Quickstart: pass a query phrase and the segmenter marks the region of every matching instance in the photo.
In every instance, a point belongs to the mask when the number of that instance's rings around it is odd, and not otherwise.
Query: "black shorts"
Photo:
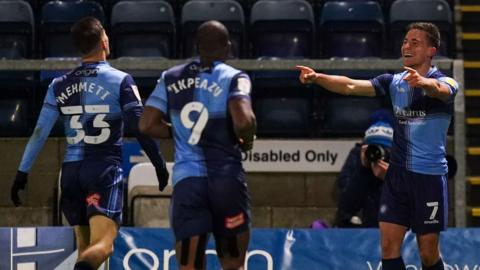
[[[171,204],[171,224],[177,241],[195,236],[212,232],[217,236],[231,236],[244,231],[250,228],[251,215],[250,212],[250,199],[243,169],[227,169],[228,174],[220,172],[211,174],[207,177],[194,177],[186,178],[177,183],[174,187]]]
[[[66,162],[62,165],[61,186],[61,194],[60,207],[64,214],[70,225],[89,225],[88,220],[91,216],[99,214],[110,218],[120,225],[122,221],[123,193],[124,186],[122,170],[119,164],[107,161],[89,160],[84,161]]]
[[[439,232],[446,229],[448,214],[448,202],[447,179],[446,175],[430,175],[417,173],[408,171],[404,168],[390,164],[386,177],[385,177],[380,204],[379,221],[402,225],[412,229],[414,233],[422,234]]]

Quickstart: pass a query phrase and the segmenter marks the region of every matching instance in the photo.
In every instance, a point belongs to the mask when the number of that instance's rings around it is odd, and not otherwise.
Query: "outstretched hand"
[[[15,206],[17,207],[21,205],[22,203],[20,199],[18,194],[20,190],[24,190],[27,182],[28,180],[28,173],[23,172],[18,170],[11,188],[11,199]]]
[[[317,78],[317,76],[316,72],[312,69],[308,67],[299,65],[298,64],[295,68],[301,72],[299,76],[299,79],[301,83],[306,84],[310,83],[314,83]]]
[[[422,88],[427,85],[427,78],[424,77],[419,74],[415,69],[408,67],[404,67],[404,69],[406,69],[408,73],[403,79],[406,81],[411,88]]]
[[[159,190],[162,191],[163,191],[168,184],[169,174],[169,173],[166,167],[166,165],[165,163],[160,166],[155,166],[156,176],[157,174],[157,179],[159,183]]]

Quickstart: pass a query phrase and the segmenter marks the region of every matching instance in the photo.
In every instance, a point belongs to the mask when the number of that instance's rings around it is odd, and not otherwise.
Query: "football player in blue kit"
[[[58,117],[61,116],[64,122],[67,147],[62,167],[61,180],[61,195],[60,206],[67,220],[74,227],[78,251],[78,258],[74,270],[96,269],[113,253],[113,244],[122,220],[123,194],[123,178],[121,166],[121,157],[124,123],[129,126],[155,167],[161,191],[166,186],[168,179],[168,172],[164,161],[154,140],[138,132],[138,124],[143,108],[137,88],[131,76],[110,66],[105,60],[109,53],[109,40],[101,24],[97,19],[89,17],[80,20],[72,27],[71,32],[74,45],[81,54],[82,64],[65,75],[54,79],[49,87],[34,131],[27,145],[11,190],[12,201],[18,206],[21,202],[18,196],[18,191],[25,188],[28,174]]]
[[[175,164],[173,170],[173,193],[171,203],[171,222],[176,242],[175,246],[177,261],[180,269],[206,269],[205,251],[210,232],[214,237],[218,256],[223,269],[243,269],[250,232],[250,204],[245,175],[241,162],[241,150],[248,150],[252,148],[256,126],[256,120],[251,107],[250,96],[251,84],[247,74],[223,63],[230,51],[229,32],[219,21],[209,21],[202,24],[197,31],[197,42],[200,58],[172,68],[163,73],[147,102],[145,110],[140,122],[140,131],[152,136],[159,137],[169,136],[171,131],[175,144]]]
[[[448,128],[452,117],[454,99],[458,90],[458,84],[455,80],[444,75],[431,63],[440,45],[440,34],[437,27],[430,23],[414,23],[409,25],[401,49],[404,71],[396,74],[384,74],[370,80],[356,80],[341,76],[335,76],[318,73],[308,67],[300,66],[296,67],[301,71],[300,78],[301,83],[315,83],[330,91],[345,95],[384,96],[392,102],[395,118],[393,143],[389,167],[386,175],[380,203],[379,224],[381,236],[382,264],[385,270],[406,269],[401,255],[401,246],[407,230],[411,229],[417,236],[417,241],[423,269],[435,270],[444,269],[443,262],[440,256],[439,240],[440,232],[446,228],[448,211],[447,182],[446,140]]]

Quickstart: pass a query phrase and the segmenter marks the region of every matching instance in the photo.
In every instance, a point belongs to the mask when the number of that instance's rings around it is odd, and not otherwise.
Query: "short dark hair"
[[[434,47],[438,49],[440,46],[440,33],[438,28],[435,24],[426,22],[416,22],[408,25],[407,30],[407,32],[413,29],[421,30],[422,31],[426,32],[427,36],[427,38],[431,46]]]
[[[84,55],[91,53],[98,45],[102,37],[104,29],[100,21],[93,17],[86,17],[79,20],[72,26],[71,31],[71,36],[75,47],[77,51]]]

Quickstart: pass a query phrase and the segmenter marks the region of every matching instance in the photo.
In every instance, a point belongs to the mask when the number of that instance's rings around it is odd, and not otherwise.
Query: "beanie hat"
[[[392,126],[388,123],[383,121],[378,121],[370,126],[365,132],[364,143],[367,144],[373,144],[382,145],[387,147],[391,147],[392,146],[393,136],[393,130]]]

